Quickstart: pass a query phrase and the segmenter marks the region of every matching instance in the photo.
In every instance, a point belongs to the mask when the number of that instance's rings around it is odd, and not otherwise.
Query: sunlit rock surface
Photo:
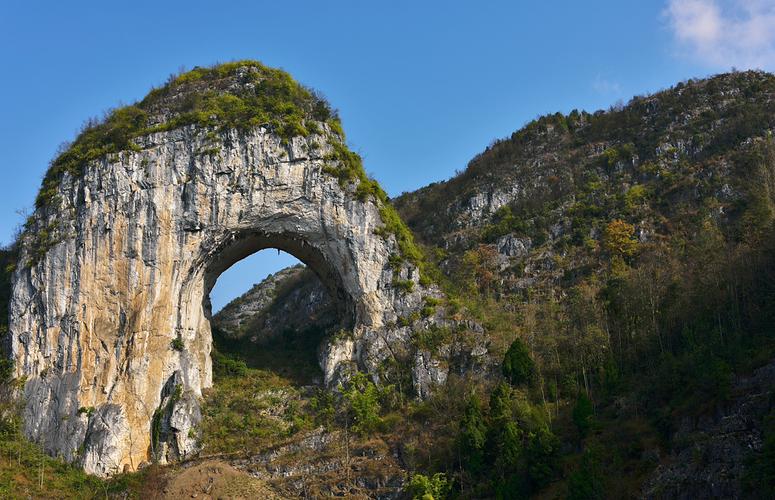
[[[322,367],[328,384],[356,366],[376,374],[378,365],[390,354],[389,343],[409,348],[412,328],[392,326],[419,309],[427,290],[417,285],[411,292],[393,287],[394,277],[419,283],[418,269],[404,263],[396,274],[388,259],[398,251],[395,239],[374,234],[382,224],[375,201],[357,199],[353,188],[322,172],[330,147],[328,126],[321,124],[319,133],[284,141],[264,127],[219,133],[189,126],[136,139],[139,149],[106,156],[87,165],[83,177],[64,176],[54,205],[37,211],[21,240],[21,262],[15,274],[10,316],[11,349],[17,377],[26,377],[25,432],[51,453],[82,464],[87,471],[103,475],[136,467],[154,457],[163,461],[185,457],[196,451],[189,432],[199,419],[197,399],[212,382],[210,353],[212,341],[207,296],[218,275],[237,261],[263,248],[274,247],[293,254],[315,271],[352,334],[329,339],[322,349]],[[433,373],[414,373],[417,384],[443,379],[438,367],[418,358],[415,371],[431,365]],[[44,230],[52,244],[42,252],[35,245]]]

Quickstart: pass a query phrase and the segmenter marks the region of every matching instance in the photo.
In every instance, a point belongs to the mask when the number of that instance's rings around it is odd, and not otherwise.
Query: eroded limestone
[[[211,386],[211,337],[206,298],[218,275],[236,261],[263,248],[275,247],[293,254],[315,271],[353,327],[352,337],[329,340],[320,353],[327,384],[355,366],[373,371],[389,354],[389,344],[410,345],[411,329],[393,327],[397,319],[418,310],[427,291],[418,286],[410,293],[392,287],[394,277],[419,281],[418,269],[405,263],[395,276],[388,259],[398,251],[394,238],[375,235],[382,222],[374,199],[359,200],[353,189],[323,172],[330,137],[326,124],[320,124],[321,133],[285,142],[265,128],[217,133],[191,126],[138,138],[139,150],[110,155],[87,165],[81,177],[64,176],[54,205],[38,210],[21,241],[21,263],[15,273],[10,315],[11,347],[17,377],[27,377],[25,422],[27,434],[51,453],[81,464],[87,471],[103,475],[136,467],[154,457],[164,460],[181,459],[197,451],[192,429],[200,418],[197,402],[204,388]],[[33,258],[43,229],[51,236],[50,247],[37,259]],[[433,374],[414,374],[418,384],[445,378],[433,364]],[[425,359],[415,364],[415,372],[431,364]]]

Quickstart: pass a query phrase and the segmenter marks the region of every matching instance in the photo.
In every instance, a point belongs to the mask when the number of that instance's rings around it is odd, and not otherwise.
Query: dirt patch
[[[269,500],[282,499],[262,481],[254,478],[245,473],[234,468],[227,463],[215,460],[211,460],[194,465],[182,470],[170,477],[163,491],[162,499],[180,499],[193,498],[209,500],[214,499],[265,499]]]

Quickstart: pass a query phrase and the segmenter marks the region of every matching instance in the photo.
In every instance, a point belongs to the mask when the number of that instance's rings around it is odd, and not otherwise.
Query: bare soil
[[[259,499],[273,500],[282,498],[271,489],[264,482],[236,469],[225,462],[217,460],[209,460],[186,468],[171,476],[163,489],[162,499],[181,499],[194,498],[207,500],[224,499],[246,500]]]

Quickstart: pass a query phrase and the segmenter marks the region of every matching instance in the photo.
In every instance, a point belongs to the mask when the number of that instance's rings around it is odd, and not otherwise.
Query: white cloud
[[[600,94],[607,96],[612,95],[621,95],[621,87],[619,83],[614,81],[610,81],[605,79],[598,75],[592,84],[593,89]]]
[[[775,0],[668,0],[668,4],[664,12],[677,43],[683,52],[690,57],[704,64],[717,68],[728,69],[733,66],[743,69],[752,68],[771,69],[775,68]]]

